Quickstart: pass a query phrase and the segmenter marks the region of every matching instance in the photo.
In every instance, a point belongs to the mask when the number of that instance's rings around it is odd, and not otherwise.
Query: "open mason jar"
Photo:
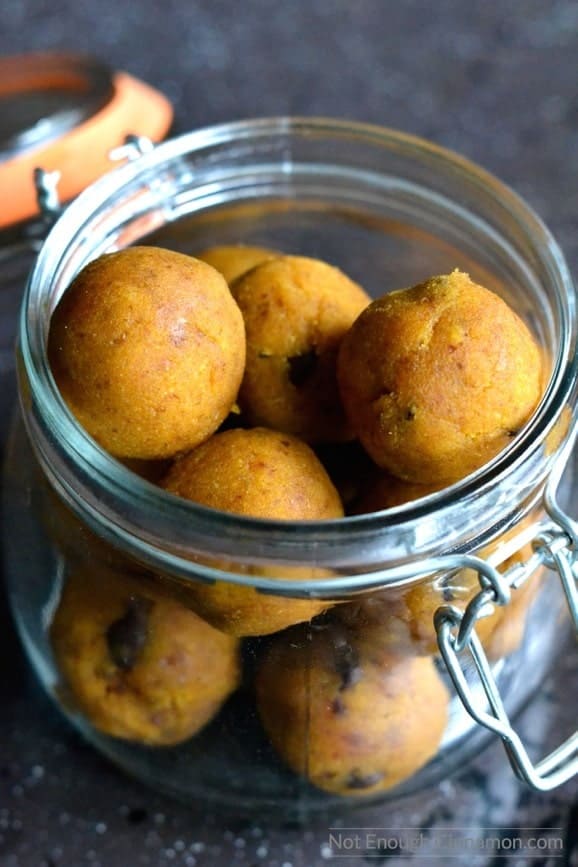
[[[137,777],[183,799],[211,799],[233,807],[295,815],[410,794],[452,772],[494,732],[503,738],[515,771],[536,788],[549,789],[578,771],[576,734],[552,756],[533,766],[509,719],[535,691],[560,647],[569,608],[576,621],[575,559],[578,527],[564,512],[571,501],[571,467],[566,467],[574,436],[576,391],[576,319],[574,290],[562,254],[541,221],[512,192],[476,166],[427,142],[386,129],[334,121],[283,118],[226,124],[188,134],[134,157],[83,192],[56,222],[38,255],[24,298],[18,353],[21,418],[15,425],[6,465],[5,520],[9,594],[25,647],[42,683],[66,715],[98,749]],[[528,423],[492,461],[457,484],[406,504],[378,512],[318,522],[265,521],[214,511],[173,496],[103,451],[70,414],[51,375],[46,350],[51,313],[71,280],[90,259],[135,243],[154,244],[189,253],[220,244],[258,245],[326,260],[342,269],[374,296],[459,268],[503,297],[528,324],[543,349],[548,378],[541,402]],[[272,628],[227,634],[215,613],[227,593],[241,608],[264,607],[274,613]],[[330,457],[337,476],[347,486],[358,472],[347,449]]]

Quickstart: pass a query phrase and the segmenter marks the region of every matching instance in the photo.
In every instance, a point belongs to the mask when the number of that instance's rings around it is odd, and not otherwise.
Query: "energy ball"
[[[469,568],[460,570],[447,581],[438,582],[436,587],[431,583],[420,585],[409,591],[398,609],[398,614],[409,625],[414,639],[426,650],[437,651],[437,640],[433,624],[433,615],[442,600],[463,610],[480,588],[477,572]],[[542,570],[541,568],[518,589],[512,588],[510,601],[506,606],[494,605],[494,611],[476,621],[476,632],[489,657],[495,659],[509,655],[515,651],[523,638],[526,617],[540,587]],[[520,533],[528,533],[541,515],[534,512],[474,554],[490,562],[503,574],[531,559],[533,552],[532,542],[520,542]]]
[[[256,246],[232,245],[219,245],[204,250],[196,254],[197,258],[209,264],[222,274],[226,281],[230,284],[243,274],[267,260],[281,255],[276,251]]]
[[[338,377],[342,398],[350,420],[366,450],[377,464],[402,479],[421,484],[447,484],[462,478],[496,455],[528,419],[540,399],[542,388],[541,352],[526,325],[500,297],[472,281],[467,274],[456,271],[448,275],[435,277],[415,287],[391,293],[373,302],[359,317],[342,342],[338,362]]]
[[[399,636],[404,627],[415,652],[426,654],[437,654],[439,650],[434,622],[434,614],[441,605],[452,605],[463,611],[469,602],[480,590],[477,574],[471,569],[462,569],[447,582],[425,582],[408,591],[388,606],[388,617],[393,617],[396,621],[394,628]],[[503,620],[504,610],[500,605],[495,605],[492,613],[478,620],[476,626],[476,632],[484,645],[488,642],[496,627]],[[512,565],[513,561],[505,566]]]
[[[298,627],[276,637],[265,652],[256,677],[258,710],[265,730],[274,748],[292,770],[307,777],[319,789],[345,796],[361,796],[389,789],[414,774],[434,756],[438,749],[448,718],[448,694],[431,658],[408,655],[389,644],[381,629],[350,630],[339,624],[331,624],[319,629]]]
[[[197,449],[179,459],[166,477],[162,487],[175,494],[214,509],[257,518],[283,520],[321,520],[343,517],[343,508],[338,494],[317,457],[306,444],[291,436],[261,428],[248,430],[236,429],[217,434]],[[258,593],[254,588],[242,587],[224,581],[209,585],[200,583],[188,585],[192,605],[208,621],[222,630],[238,636],[265,635],[312,618],[331,605],[328,601],[291,599]],[[245,566],[220,561],[211,565],[221,569],[300,580],[323,577],[331,573],[315,567]]]
[[[247,358],[245,374],[239,395],[239,404],[250,425],[261,425],[296,435],[309,442],[344,441],[353,438],[353,430],[343,411],[336,381],[336,359],[341,340],[359,314],[371,301],[364,290],[336,268],[315,259],[293,256],[282,256],[260,264],[231,285],[231,290],[244,316],[247,339]]]
[[[441,604],[451,604],[463,610],[469,601],[479,590],[479,582],[474,571],[465,568],[449,578],[422,583],[399,594],[394,590],[375,594],[335,609],[335,617],[357,628],[364,628],[368,625],[381,625],[390,636],[413,652],[431,654],[439,651],[433,622],[434,613]],[[478,620],[476,631],[490,659],[499,659],[515,652],[523,639],[528,612],[540,587],[540,575],[536,574],[519,589],[513,589],[510,603],[505,607],[495,606],[493,613]],[[353,514],[364,514],[394,507],[418,499],[436,491],[439,487],[408,483],[383,472],[376,472],[364,487],[360,495],[354,502],[351,510]],[[537,518],[533,515],[478,553],[482,558],[490,557],[513,535]],[[527,544],[503,561],[497,568],[502,572],[531,558],[532,546]]]
[[[78,274],[53,313],[47,350],[55,380],[66,403],[90,435],[104,448],[119,458],[161,459],[189,449],[208,438],[220,425],[235,402],[244,369],[245,343],[243,319],[222,275],[205,263],[176,252],[150,247],[135,247],[96,258]]]
[[[439,652],[434,622],[435,613],[441,605],[451,605],[463,611],[480,589],[477,573],[473,569],[465,568],[450,574],[424,580],[408,588],[378,592],[336,608],[332,616],[351,627],[359,630],[380,627],[390,640],[416,654],[430,655]],[[513,652],[522,637],[525,615],[533,599],[538,582],[535,576],[519,590],[513,589],[511,601],[506,607],[494,605],[493,611],[480,618],[476,624],[476,632],[488,654],[493,658]],[[532,556],[532,545],[526,544],[505,558],[495,567],[503,573],[518,564],[526,561]],[[520,530],[519,525],[476,553],[482,559],[494,560],[508,540]]]
[[[83,712],[95,728],[109,735],[152,746],[174,745],[191,737],[214,717],[225,700],[238,686],[240,679],[239,649],[237,640],[216,630],[191,611],[138,580],[125,575],[85,571],[71,574],[66,581],[60,602],[52,623],[50,635],[58,667],[77,707]]]

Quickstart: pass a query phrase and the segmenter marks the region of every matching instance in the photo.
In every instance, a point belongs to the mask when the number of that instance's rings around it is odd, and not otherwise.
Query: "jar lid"
[[[124,72],[114,72],[95,58],[66,54],[35,54],[0,58],[0,228],[5,228],[35,216],[38,212],[33,175],[36,168],[60,172],[59,195],[64,202],[71,199],[112,167],[108,157],[110,150],[122,144],[127,135],[134,134],[158,141],[164,137],[172,120],[172,108],[168,100],[156,90]]]

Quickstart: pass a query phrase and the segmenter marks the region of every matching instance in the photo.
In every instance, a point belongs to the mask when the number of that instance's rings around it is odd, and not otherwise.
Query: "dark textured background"
[[[380,123],[423,135],[462,152],[499,175],[530,201],[555,232],[575,271],[578,264],[578,3],[565,0],[314,0],[224,2],[76,0],[0,0],[0,55],[47,48],[90,52],[158,86],[175,104],[177,130],[247,116],[290,113],[347,117]],[[120,775],[82,743],[57,716],[34,684],[0,601],[0,866],[5,867],[135,867],[141,865],[312,867],[326,863],[327,827],[270,829],[260,824],[251,827],[204,812],[200,805],[187,809],[149,793]],[[459,825],[477,831],[485,827],[563,827],[567,845],[564,859],[533,858],[531,864],[578,864],[578,817],[575,782],[550,795],[532,795],[514,782],[497,744],[460,776],[412,803],[359,815],[357,824],[398,826],[417,825],[436,830]],[[577,710],[574,647],[519,724],[537,751],[548,748],[575,725]],[[15,294],[9,294],[5,280],[0,295],[0,416],[3,420],[13,395],[10,344],[14,326]],[[470,857],[462,863],[499,866],[504,860]],[[385,863],[386,859],[354,861],[350,864]]]

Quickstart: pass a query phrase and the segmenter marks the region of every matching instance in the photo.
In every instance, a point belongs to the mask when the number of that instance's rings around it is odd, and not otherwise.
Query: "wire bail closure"
[[[61,214],[63,209],[58,191],[58,185],[61,178],[61,171],[47,171],[42,168],[35,168],[33,176],[37,202],[40,215],[45,230],[51,227]]]
[[[62,213],[64,208],[59,195],[58,186],[62,176],[60,171],[48,171],[40,166],[34,169],[33,178],[37,204],[40,217],[40,229],[34,233],[34,242],[42,241]],[[108,155],[110,162],[120,162],[124,160],[131,162],[155,149],[151,139],[143,135],[127,134],[124,139],[123,144],[111,150]]]
[[[148,153],[154,150],[154,145],[150,138],[143,135],[129,134],[125,136],[123,144],[111,150],[108,155],[109,159],[113,162],[120,162],[124,160],[131,162]]]
[[[544,490],[544,508],[551,522],[538,534],[534,542],[534,552],[525,563],[518,563],[503,573],[490,574],[488,570],[478,571],[480,589],[463,612],[454,606],[444,605],[435,612],[434,621],[440,652],[458,694],[466,710],[477,723],[502,738],[511,766],[518,777],[537,791],[549,791],[564,783],[578,773],[578,731],[574,732],[563,744],[534,765],[523,743],[511,724],[487,656],[475,629],[476,622],[487,613],[489,604],[508,605],[510,590],[520,588],[543,564],[556,573],[562,585],[576,632],[578,632],[578,524],[564,512],[557,500],[559,484],[575,441],[577,428],[575,423],[572,434],[562,452]],[[474,696],[472,688],[465,675],[460,656],[466,649],[472,659],[491,712],[487,711]]]

